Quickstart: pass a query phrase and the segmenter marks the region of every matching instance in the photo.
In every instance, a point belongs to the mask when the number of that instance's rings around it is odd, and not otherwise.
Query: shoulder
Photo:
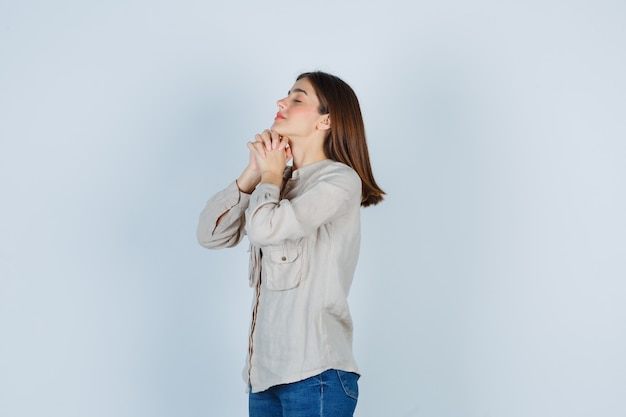
[[[360,199],[361,191],[361,180],[358,174],[350,167],[342,163],[334,161],[331,161],[319,170],[318,181],[327,183],[330,185],[340,188],[351,195],[353,194]]]
[[[359,176],[354,169],[340,162],[334,161],[329,161],[320,171],[320,175],[326,177],[334,177],[349,182],[361,184],[361,180]]]

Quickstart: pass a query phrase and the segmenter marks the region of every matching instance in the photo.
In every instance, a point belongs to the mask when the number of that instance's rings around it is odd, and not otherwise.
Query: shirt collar
[[[315,172],[324,167],[334,162],[330,159],[324,159],[294,170],[292,166],[290,170],[290,175],[291,175],[290,179],[295,180],[306,178],[310,176]]]

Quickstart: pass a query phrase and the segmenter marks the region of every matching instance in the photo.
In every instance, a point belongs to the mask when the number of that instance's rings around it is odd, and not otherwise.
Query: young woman
[[[286,97],[278,101],[278,112],[271,128],[255,136],[255,141],[247,144],[250,154],[249,163],[237,180],[211,198],[200,216],[197,233],[199,244],[212,249],[235,246],[247,234],[250,244],[250,284],[254,291],[247,363],[243,374],[249,390],[249,416],[254,417],[347,417],[353,415],[357,401],[359,372],[352,353],[352,323],[347,300],[359,253],[360,235],[360,207],[374,205],[382,201],[384,193],[375,182],[370,164],[360,107],[354,91],[340,79],[323,71],[300,74]]]

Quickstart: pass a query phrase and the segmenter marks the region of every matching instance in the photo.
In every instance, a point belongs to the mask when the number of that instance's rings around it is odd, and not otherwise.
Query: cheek
[[[299,120],[306,123],[316,123],[319,116],[317,110],[305,109],[297,109],[290,115],[293,116]]]

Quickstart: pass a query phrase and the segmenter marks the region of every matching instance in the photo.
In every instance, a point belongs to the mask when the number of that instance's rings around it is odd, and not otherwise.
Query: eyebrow
[[[302,93],[308,96],[307,92],[305,90],[298,88],[293,89],[295,90],[290,90],[288,93],[289,96],[292,92],[295,93]]]

